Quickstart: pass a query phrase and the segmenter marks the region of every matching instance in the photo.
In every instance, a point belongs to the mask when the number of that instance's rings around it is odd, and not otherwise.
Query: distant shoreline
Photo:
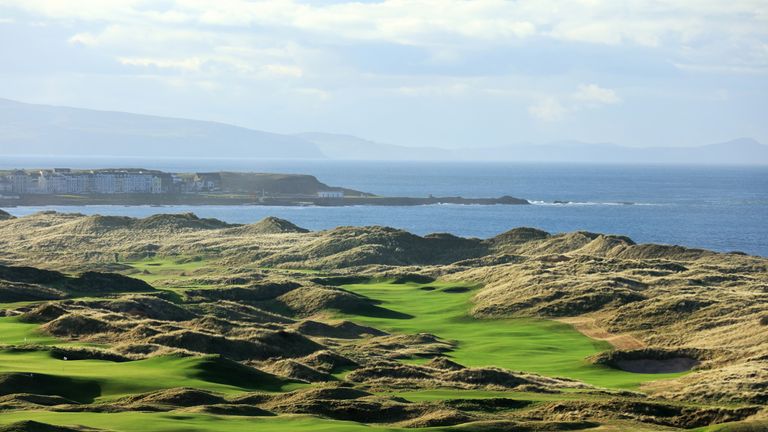
[[[189,205],[220,205],[279,206],[310,206],[333,207],[360,206],[412,206],[446,204],[477,205],[530,205],[529,200],[507,196],[495,198],[433,197],[385,197],[371,196],[332,198],[325,198],[313,196],[265,197],[220,194],[129,194],[81,195],[50,195],[34,194],[15,197],[0,198],[0,207],[62,206],[105,205],[138,206]]]

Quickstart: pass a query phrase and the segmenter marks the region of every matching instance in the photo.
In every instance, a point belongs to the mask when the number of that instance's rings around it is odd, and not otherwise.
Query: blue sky
[[[505,1],[405,0],[346,2],[327,1],[165,0],[0,0],[0,97],[23,101],[220,121],[273,132],[320,131],[346,133],[395,144],[453,147],[487,146],[569,140],[618,143],[632,146],[705,144],[748,135],[768,144],[768,1],[743,0],[649,1],[622,0]]]

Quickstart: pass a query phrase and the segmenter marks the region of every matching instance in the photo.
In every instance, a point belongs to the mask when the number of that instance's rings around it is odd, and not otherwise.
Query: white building
[[[61,174],[53,172],[41,171],[38,181],[37,193],[58,194],[68,192],[68,178]]]
[[[320,191],[317,193],[319,198],[342,198],[345,196],[344,195],[343,191]]]
[[[85,174],[77,174],[73,175],[65,175],[65,189],[66,193],[81,194],[89,192],[89,175]]]
[[[11,192],[19,194],[87,194],[93,193],[106,194],[133,193],[148,194],[163,194],[165,186],[162,173],[131,170],[109,170],[86,172],[73,172],[63,169],[54,169],[31,173],[21,170],[14,171],[4,179],[4,184],[0,192]]]
[[[30,175],[24,171],[20,170],[13,171],[9,177],[12,187],[12,192],[21,194],[31,192],[32,186],[32,179]]]
[[[11,182],[8,179],[4,178],[0,178],[0,194],[9,193],[13,192],[13,186]]]

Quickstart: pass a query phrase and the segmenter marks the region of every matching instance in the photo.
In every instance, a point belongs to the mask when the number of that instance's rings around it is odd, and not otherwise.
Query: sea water
[[[44,210],[142,217],[158,213],[194,212],[201,217],[212,217],[234,223],[251,223],[267,216],[278,216],[314,231],[344,225],[385,225],[404,229],[421,235],[434,232],[447,232],[462,236],[488,238],[515,227],[530,226],[553,232],[564,232],[577,230],[626,235],[638,242],[674,244],[724,251],[739,251],[768,257],[768,167],[700,166],[583,165],[516,163],[474,163],[281,161],[213,159],[120,159],[119,165],[173,171],[213,171],[224,170],[313,174],[327,184],[390,196],[429,196],[495,197],[509,195],[530,200],[535,205],[467,205],[314,207],[211,206],[81,206],[19,207],[4,209],[17,217]],[[0,168],[65,166],[76,168],[113,167],[115,159],[16,158],[0,161]]]

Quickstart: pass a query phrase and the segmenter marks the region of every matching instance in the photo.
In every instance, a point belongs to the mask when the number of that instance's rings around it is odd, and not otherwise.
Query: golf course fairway
[[[612,348],[607,342],[595,340],[581,334],[570,325],[550,320],[525,318],[494,320],[475,319],[470,316],[471,300],[476,288],[470,285],[452,282],[437,282],[426,284],[412,283],[394,283],[390,281],[374,281],[369,283],[345,285],[342,288],[379,301],[379,306],[402,314],[403,318],[351,315],[338,316],[363,324],[372,326],[389,332],[404,333],[430,333],[455,344],[455,349],[448,354],[455,361],[466,366],[495,366],[512,370],[532,372],[544,375],[572,378],[600,387],[627,389],[636,388],[644,382],[675,377],[682,374],[640,374],[627,372],[589,363],[585,358]]]

